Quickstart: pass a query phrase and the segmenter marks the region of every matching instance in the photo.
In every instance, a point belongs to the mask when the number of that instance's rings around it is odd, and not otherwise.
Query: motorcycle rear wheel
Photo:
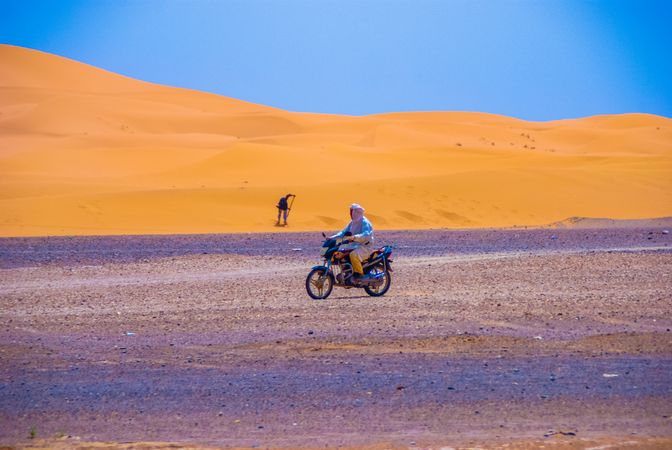
[[[306,289],[308,294],[311,298],[319,300],[322,299],[326,299],[332,291],[334,286],[334,279],[332,274],[326,272],[325,268],[316,268],[310,271],[306,279]]]
[[[389,289],[391,285],[391,276],[389,271],[384,271],[383,279],[384,279],[382,284],[376,287],[369,286],[365,286],[364,289],[368,295],[375,297],[379,297],[384,295]]]

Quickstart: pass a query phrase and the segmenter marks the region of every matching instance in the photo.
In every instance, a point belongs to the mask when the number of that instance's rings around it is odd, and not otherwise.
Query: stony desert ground
[[[304,290],[304,277],[316,260],[321,237],[316,233],[163,236],[12,238],[0,239],[0,443],[12,448],[219,448],[224,447],[497,448],[605,449],[610,448],[671,448],[672,437],[672,241],[663,228],[573,229],[378,232],[378,243],[395,243],[393,285],[386,297],[370,298],[361,291],[338,289],[325,301],[310,300]]]
[[[628,114],[542,122],[531,122],[502,116],[472,112],[412,112],[371,115],[362,117],[292,112],[222,96],[141,82],[61,57],[23,48],[0,44],[0,236],[93,235],[255,232],[273,231],[277,198],[288,193],[298,194],[291,222],[295,232],[337,227],[351,202],[361,203],[380,229],[475,228],[543,225],[576,216],[635,219],[672,216],[672,118],[643,114]]]

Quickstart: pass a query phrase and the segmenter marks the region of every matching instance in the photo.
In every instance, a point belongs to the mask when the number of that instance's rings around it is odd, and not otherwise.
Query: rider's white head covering
[[[350,215],[352,220],[356,222],[358,222],[362,220],[364,213],[364,208],[360,205],[356,203],[353,203],[350,207]]]

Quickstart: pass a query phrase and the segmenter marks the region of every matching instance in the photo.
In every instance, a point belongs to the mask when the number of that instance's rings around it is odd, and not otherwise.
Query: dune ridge
[[[336,229],[346,222],[348,205],[354,201],[364,204],[377,229],[540,226],[574,217],[604,217],[630,220],[672,215],[672,119],[646,114],[626,114],[544,122],[532,122],[491,114],[467,112],[419,112],[379,114],[361,117],[290,112],[217,95],[139,81],[61,57],[19,47],[0,45],[0,236],[249,232],[274,230],[277,198],[289,192],[298,194],[288,229],[299,231]]]
[[[573,217],[550,224],[549,227],[556,228],[619,228],[623,229],[628,228],[645,228],[649,227],[664,228],[672,228],[672,217],[665,217],[645,219],[625,219],[619,220],[615,219],[603,218]],[[663,233],[667,234],[669,230]]]

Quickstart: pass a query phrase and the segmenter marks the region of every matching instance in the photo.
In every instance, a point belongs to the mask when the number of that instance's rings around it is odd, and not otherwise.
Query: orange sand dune
[[[571,217],[564,220],[547,225],[553,228],[598,228],[602,229],[609,228],[647,228],[651,227],[660,228],[672,228],[672,217],[664,217],[648,219],[624,219],[620,220],[604,218]],[[663,230],[664,235],[670,232]]]
[[[91,234],[239,232],[274,230],[277,198],[289,191],[298,195],[290,218],[291,230],[332,230],[345,224],[348,204],[357,200],[379,228],[497,227],[549,224],[572,216],[635,219],[672,215],[672,120],[642,113],[545,122],[530,122],[491,114],[452,112],[395,113],[359,117],[289,112],[216,95],[141,82],[60,57],[18,47],[0,45],[0,236]]]

